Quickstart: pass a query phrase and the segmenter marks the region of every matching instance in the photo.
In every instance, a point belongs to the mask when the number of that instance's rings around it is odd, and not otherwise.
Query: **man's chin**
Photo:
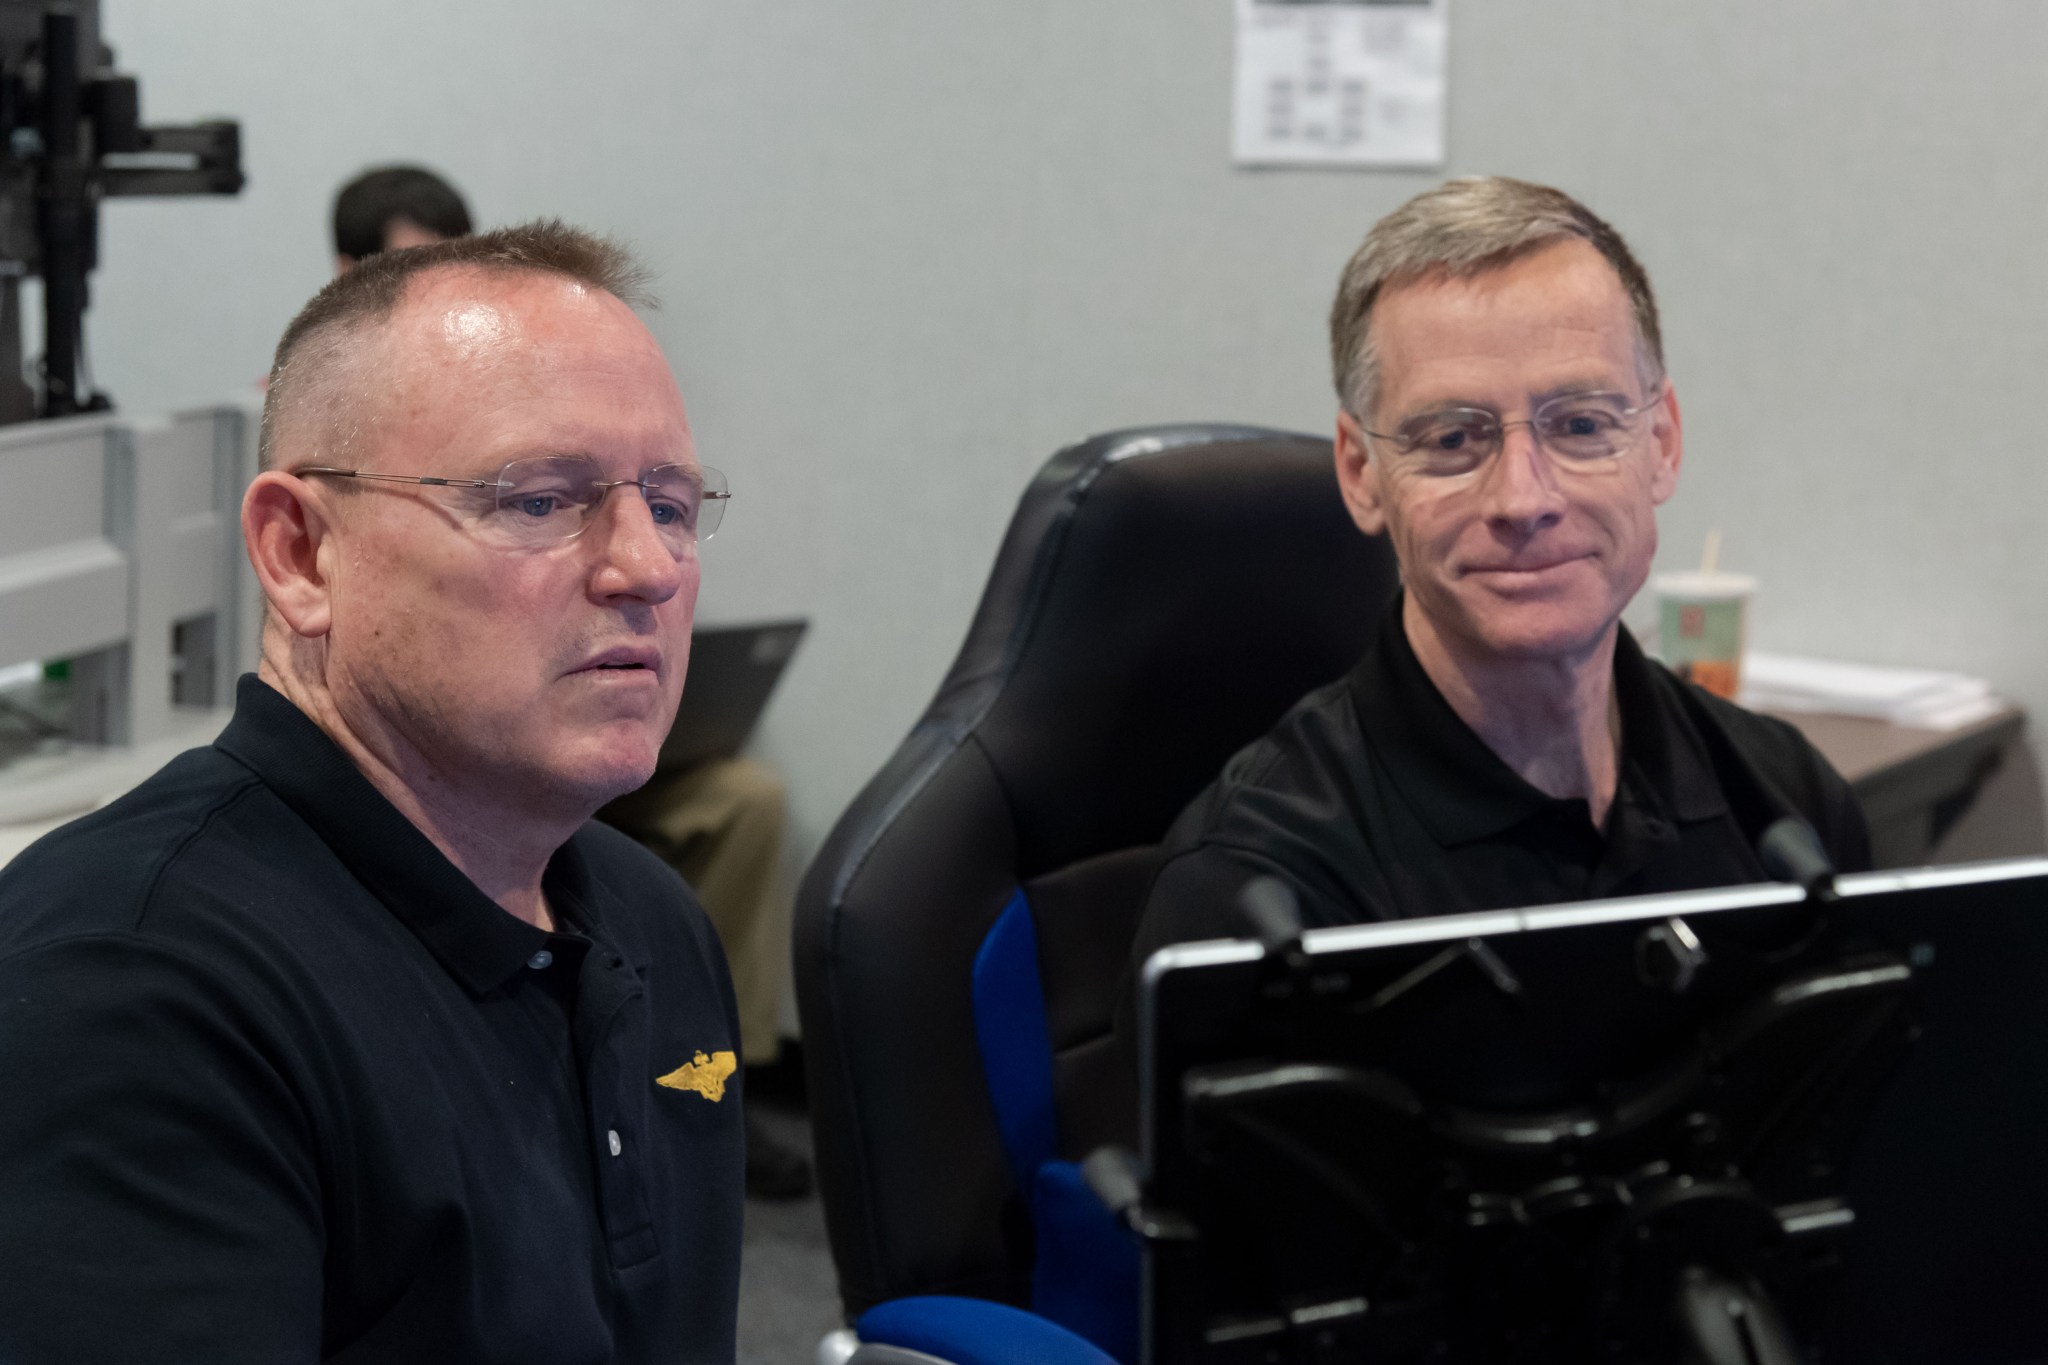
[[[609,765],[595,769],[585,775],[580,787],[594,798],[594,808],[603,806],[644,786],[654,775],[655,763],[651,754],[644,763],[638,762]]]
[[[1581,630],[1561,630],[1553,632],[1517,632],[1485,641],[1491,655],[1505,662],[1553,663],[1574,661],[1590,656],[1602,641],[1605,631],[1604,627],[1589,633]]]
[[[1532,603],[1496,607],[1468,617],[1465,635],[1483,654],[1505,662],[1550,662],[1585,657],[1603,643],[1618,618],[1595,609],[1573,608],[1570,604]]]
[[[548,785],[567,802],[594,810],[645,785],[655,772],[659,745],[637,740],[589,744],[549,765]]]

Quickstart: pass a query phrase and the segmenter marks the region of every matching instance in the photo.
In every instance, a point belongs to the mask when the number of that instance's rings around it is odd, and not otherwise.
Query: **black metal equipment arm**
[[[69,57],[79,50],[79,30],[76,12],[52,8],[43,17],[44,78],[40,134],[43,152],[38,178],[38,231],[42,245],[46,348],[43,416],[64,416],[84,410],[76,392],[77,351],[84,308],[89,245],[93,237],[86,164],[81,152],[82,101],[78,67]]]
[[[239,125],[232,121],[213,121],[184,126],[169,126],[139,129],[138,145],[133,152],[109,152],[102,156],[98,177],[107,196],[153,196],[238,193],[246,182],[240,166]]]
[[[228,120],[153,128],[141,126],[137,81],[107,70],[112,55],[97,41],[97,9],[87,0],[63,4],[0,0],[0,422],[104,410],[111,405],[103,394],[88,393],[80,380],[83,316],[88,304],[87,279],[97,264],[97,211],[104,196],[235,194],[243,187],[238,125]],[[33,275],[43,278],[44,338],[40,403],[12,376],[22,367],[16,292],[21,278]]]

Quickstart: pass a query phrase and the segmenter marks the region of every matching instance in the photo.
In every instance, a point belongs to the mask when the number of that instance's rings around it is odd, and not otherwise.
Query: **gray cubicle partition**
[[[226,658],[219,705],[232,705],[235,682],[241,673],[255,670],[259,657],[264,604],[261,589],[245,551],[240,530],[240,508],[243,495],[257,470],[263,395],[252,390],[238,400],[191,415],[212,415],[221,452],[218,457],[230,474],[221,502],[226,518],[224,552],[229,568],[234,627]]]
[[[239,528],[239,502],[247,478],[243,471],[242,413],[229,407],[187,412],[167,421],[136,423],[132,435],[137,514],[134,524],[136,574],[133,641],[133,678],[154,680],[134,689],[132,733],[136,740],[154,738],[169,729],[173,705],[208,707],[227,705],[240,662],[243,621],[252,608],[238,589],[244,557]]]
[[[87,416],[0,427],[0,586],[0,661],[70,660],[73,684],[72,733],[77,740],[121,744],[133,738],[129,677],[134,601],[135,466],[129,426],[112,417]]]
[[[254,466],[255,414],[247,404],[229,404],[158,419],[89,416],[0,427],[0,664],[68,660],[70,732],[76,754],[38,757],[34,765],[0,773],[0,823],[59,812],[118,793],[181,746],[208,740],[230,702],[235,676],[253,664],[260,614],[239,531],[239,503]]]

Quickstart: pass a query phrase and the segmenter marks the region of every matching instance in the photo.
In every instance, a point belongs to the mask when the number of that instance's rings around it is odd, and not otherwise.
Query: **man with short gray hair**
[[[1648,574],[1656,544],[1655,509],[1675,491],[1682,457],[1680,405],[1665,369],[1657,309],[1646,274],[1618,233],[1564,192],[1507,178],[1455,179],[1412,199],[1376,224],[1344,271],[1331,317],[1338,485],[1361,531],[1389,537],[1404,584],[1366,656],[1346,678],[1307,696],[1263,739],[1239,753],[1173,827],[1140,931],[1135,962],[1163,943],[1251,933],[1236,901],[1246,880],[1267,873],[1291,884],[1310,927],[1763,881],[1756,839],[1782,815],[1805,818],[1843,870],[1868,866],[1868,835],[1847,785],[1790,725],[1743,711],[1648,662],[1619,619]]]
[[[723,477],[700,463],[668,363],[636,315],[642,273],[616,245],[553,222],[372,256],[322,290],[285,332],[266,399],[263,465],[243,500],[243,536],[268,603],[260,670],[240,683],[235,717],[215,745],[183,755],[123,799],[44,838],[0,877],[0,1361],[731,1362],[734,1349],[743,1155],[734,1000],[714,930],[678,876],[590,814],[647,779],[683,688],[702,543],[724,503]]]

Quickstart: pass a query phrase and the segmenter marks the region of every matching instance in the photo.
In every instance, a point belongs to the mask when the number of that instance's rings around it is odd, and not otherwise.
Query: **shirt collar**
[[[446,970],[475,995],[486,994],[510,981],[551,938],[546,931],[518,919],[491,900],[369,782],[342,750],[296,705],[251,673],[239,680],[235,714],[215,746],[248,767],[317,833],[355,877],[411,931]],[[543,877],[544,890],[569,929],[594,930],[593,896],[586,862],[572,840],[556,853]]]
[[[1703,738],[1696,731],[1684,710],[1663,694],[1682,685],[1644,655],[1626,626],[1619,629],[1615,656],[1615,691],[1622,721],[1624,774],[1638,773],[1643,787],[1654,793],[1677,821],[1694,822],[1718,817],[1730,808]]]
[[[1403,626],[1401,595],[1386,610],[1376,642],[1352,672],[1349,681],[1362,730],[1407,802],[1440,845],[1450,846],[1489,837],[1531,818],[1553,813],[1561,803],[1535,788],[1505,764],[1448,704],[1417,660]],[[1688,822],[1713,817],[1727,808],[1700,739],[1676,709],[1660,702],[1652,665],[1624,626],[1619,630],[1614,660],[1615,690],[1623,737],[1621,787],[1638,800]]]

